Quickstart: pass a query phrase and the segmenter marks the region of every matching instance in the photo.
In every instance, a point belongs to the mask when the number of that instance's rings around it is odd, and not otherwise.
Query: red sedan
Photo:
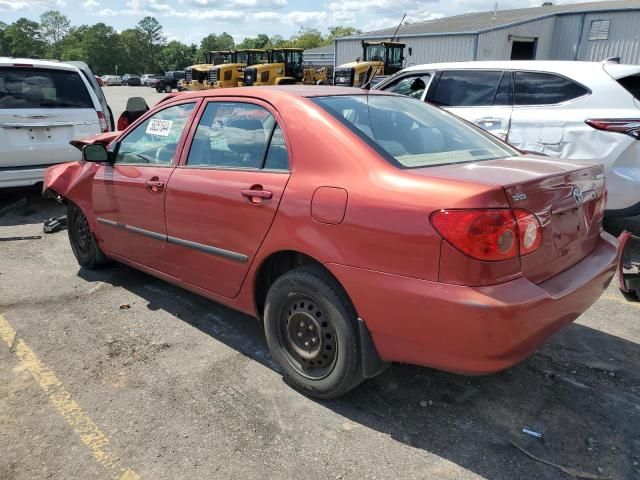
[[[77,142],[83,149],[84,161],[49,168],[44,189],[68,203],[70,244],[81,267],[96,268],[111,260],[124,263],[262,319],[272,355],[291,383],[310,395],[326,399],[340,395],[382,371],[391,362],[405,362],[467,374],[482,374],[506,369],[531,354],[549,336],[578,317],[599,297],[616,271],[617,241],[601,230],[606,191],[602,166],[579,165],[554,159],[526,156],[478,129],[438,109],[411,98],[347,88],[293,87],[223,89],[183,94],[154,107],[124,131]]]

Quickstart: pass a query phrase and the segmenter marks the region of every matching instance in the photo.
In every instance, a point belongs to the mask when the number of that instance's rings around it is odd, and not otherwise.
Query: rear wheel
[[[286,380],[294,387],[309,395],[324,399],[337,397],[356,387],[362,380],[359,363],[356,315],[348,299],[333,279],[321,269],[313,267],[301,267],[288,272],[276,280],[267,294],[264,319],[267,341],[272,355],[280,367]]]
[[[164,92],[167,93],[171,93],[172,89],[172,86],[170,84],[166,84],[164,87]]]
[[[95,269],[102,266],[109,261],[98,245],[97,241],[83,212],[75,205],[68,204],[68,234],[72,250],[80,266],[90,269]]]

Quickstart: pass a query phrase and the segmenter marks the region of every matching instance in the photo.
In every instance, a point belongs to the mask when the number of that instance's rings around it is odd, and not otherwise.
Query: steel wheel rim
[[[74,224],[74,230],[76,242],[78,248],[81,252],[85,254],[90,252],[91,244],[92,240],[91,235],[91,231],[86,218],[82,213],[76,216]]]
[[[289,296],[281,311],[278,333],[285,359],[290,366],[299,374],[307,378],[317,380],[327,377],[332,371],[336,363],[338,346],[334,327],[329,316],[320,303],[308,295],[296,292]]]

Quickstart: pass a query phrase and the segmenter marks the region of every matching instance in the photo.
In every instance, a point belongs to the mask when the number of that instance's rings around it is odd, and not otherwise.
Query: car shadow
[[[516,448],[514,444],[541,459],[602,478],[637,478],[640,473],[640,375],[640,345],[586,326],[574,323],[555,336],[538,353],[511,369],[497,374],[480,377],[467,377],[415,366],[394,365],[381,375],[366,382],[342,398],[318,403],[351,421],[384,434],[410,447],[439,456],[487,479],[546,479],[573,478],[554,467],[532,459]],[[114,264],[100,271],[80,270],[79,276],[89,281],[102,281],[126,289],[145,300],[150,310],[163,310],[259,363],[277,371],[277,367],[271,359],[261,326],[255,319],[127,267]],[[524,427],[543,434],[541,439],[521,432]]]
[[[59,204],[52,199],[42,198],[42,186],[37,187],[22,188],[0,189],[0,226],[8,226],[34,224],[42,223],[50,217],[55,216],[63,215],[67,212],[65,206]]]

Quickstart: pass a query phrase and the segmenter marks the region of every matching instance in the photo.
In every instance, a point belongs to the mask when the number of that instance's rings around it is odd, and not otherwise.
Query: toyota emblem
[[[582,192],[578,186],[575,186],[572,191],[572,194],[575,200],[578,204],[582,204],[584,200],[584,197]]]

